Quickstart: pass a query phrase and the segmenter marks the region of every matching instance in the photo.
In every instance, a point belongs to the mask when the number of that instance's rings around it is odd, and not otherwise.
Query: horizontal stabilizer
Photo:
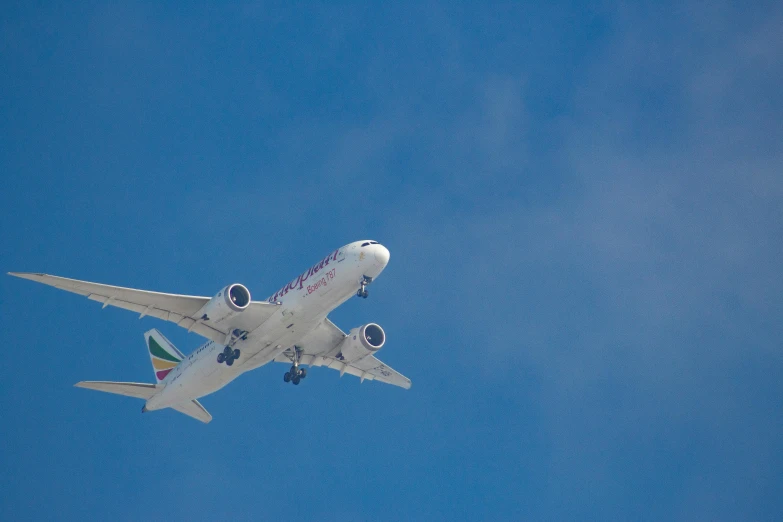
[[[123,382],[99,381],[82,381],[73,385],[76,387],[88,389],[143,399],[148,399],[154,395],[159,391],[155,384]]]
[[[204,423],[208,423],[212,420],[212,416],[207,411],[196,399],[188,402],[172,406],[172,409],[198,420]]]

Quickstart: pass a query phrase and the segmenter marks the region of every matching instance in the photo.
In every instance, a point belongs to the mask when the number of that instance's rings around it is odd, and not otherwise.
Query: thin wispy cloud
[[[349,302],[332,316],[343,327],[378,320],[390,334],[383,360],[414,378],[410,396],[392,396],[367,384],[349,389],[344,381],[309,381],[327,394],[282,395],[277,368],[264,368],[216,395],[210,408],[254,412],[210,424],[212,431],[187,434],[213,457],[154,466],[158,489],[175,482],[196,502],[175,506],[191,517],[228,514],[220,496],[209,497],[216,480],[247,481],[234,499],[244,513],[290,513],[290,498],[274,499],[274,491],[294,491],[322,518],[374,514],[486,517],[479,495],[500,519],[776,519],[783,509],[779,496],[783,427],[780,420],[783,318],[783,128],[779,87],[783,78],[783,11],[773,3],[742,8],[731,4],[516,6],[464,9],[454,5],[354,10],[329,6],[288,11],[250,2],[237,11],[167,14],[111,6],[86,18],[88,51],[56,39],[76,65],[59,57],[51,69],[70,73],[53,95],[31,108],[24,103],[42,94],[17,93],[11,115],[30,110],[45,132],[36,135],[33,124],[12,124],[15,149],[0,151],[20,195],[3,199],[14,212],[3,231],[18,265],[34,259],[72,275],[169,291],[206,293],[235,278],[260,296],[338,243],[369,236],[390,246],[392,261],[363,304]],[[117,358],[107,363],[95,347],[69,344],[55,353],[95,354],[95,372],[127,370],[138,323],[98,323],[88,307],[56,313],[60,302],[42,293],[31,315],[47,314],[51,327],[110,338]],[[35,23],[4,25],[2,45],[24,66],[13,81],[34,83],[39,36],[58,24],[59,12],[48,12]],[[88,466],[127,447],[161,456],[177,445],[159,447],[141,438],[80,454],[84,481],[100,479]],[[43,347],[52,333],[21,319],[17,297],[3,301],[3,314],[25,333],[25,341]],[[148,466],[126,457],[133,499],[146,500]],[[312,487],[304,495],[288,454],[292,447]],[[330,509],[335,493],[362,491],[350,508]],[[49,118],[45,109],[75,99],[67,120]],[[43,407],[48,403],[11,373],[5,379]],[[38,371],[66,379],[84,368],[44,367]],[[53,150],[48,171],[26,147]],[[248,433],[235,453],[216,442],[236,437]],[[166,422],[166,440],[177,440],[183,427]],[[39,170],[50,174],[33,188],[24,183]],[[43,446],[69,448],[67,441],[43,439]],[[32,417],[5,401],[22,423]],[[259,491],[268,497],[268,510],[257,508]],[[28,463],[15,460],[9,470],[27,470]],[[35,481],[22,473],[21,490]],[[291,416],[307,427],[292,429]]]

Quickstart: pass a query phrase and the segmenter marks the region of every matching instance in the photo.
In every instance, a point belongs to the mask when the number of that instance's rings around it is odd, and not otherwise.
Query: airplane
[[[207,424],[213,418],[197,400],[222,388],[242,374],[273,361],[291,365],[282,378],[296,386],[307,376],[306,364],[311,368],[322,366],[359,377],[360,381],[373,380],[409,389],[411,381],[376,358],[375,354],[385,345],[386,334],[378,324],[370,323],[355,328],[346,334],[328,319],[328,314],[353,296],[368,298],[368,287],[383,271],[390,259],[389,250],[375,240],[364,240],[350,243],[333,251],[284,285],[265,301],[252,301],[249,290],[238,282],[222,288],[213,298],[164,293],[107,285],[38,273],[8,272],[12,276],[27,279],[85,296],[94,301],[139,313],[139,318],[150,316],[172,322],[209,340],[186,356],[181,352],[155,328],[144,334],[156,379],[155,383],[96,381],[81,381],[74,386],[115,394],[144,399],[143,412],[170,408]]]

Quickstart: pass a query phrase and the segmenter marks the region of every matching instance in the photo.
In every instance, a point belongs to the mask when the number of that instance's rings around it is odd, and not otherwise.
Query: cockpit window
[[[368,242],[366,242],[362,244],[361,247],[364,247],[369,245],[370,243]]]
[[[376,241],[370,241],[369,244],[371,245],[376,244],[380,244]]]
[[[368,241],[370,242],[366,242],[362,243],[361,247],[364,247],[369,245],[380,244],[376,241]]]

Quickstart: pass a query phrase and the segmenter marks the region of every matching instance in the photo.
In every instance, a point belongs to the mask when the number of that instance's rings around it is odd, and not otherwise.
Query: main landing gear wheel
[[[233,349],[227,345],[222,352],[218,354],[217,358],[217,362],[221,365],[224,361],[228,366],[232,366],[235,360],[239,358],[240,354],[240,349]]]
[[[301,380],[305,378],[307,374],[306,370],[303,368],[299,368],[293,365],[290,370],[284,374],[284,382],[291,382],[295,385],[299,384]]]
[[[307,372],[305,368],[301,368],[297,365],[292,366],[288,373],[289,373],[291,380],[293,381],[298,378],[299,379],[303,379],[307,376]]]
[[[301,368],[299,364],[302,352],[301,348],[295,346],[292,354],[286,351],[286,355],[291,359],[293,363],[289,371],[284,374],[284,382],[291,382],[295,385],[297,385],[307,376],[307,371],[305,368]]]

